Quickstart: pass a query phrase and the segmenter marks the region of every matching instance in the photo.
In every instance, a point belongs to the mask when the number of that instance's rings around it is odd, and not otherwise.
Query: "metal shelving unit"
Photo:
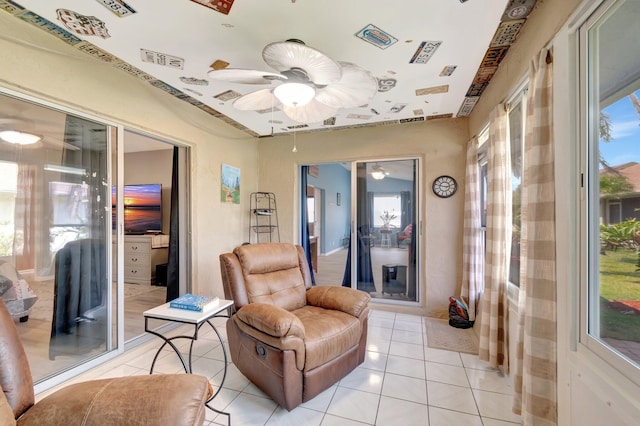
[[[274,242],[280,242],[277,212],[277,207],[275,194],[270,192],[254,192],[250,194],[251,198],[250,202],[251,216],[251,220],[249,234],[249,243]]]

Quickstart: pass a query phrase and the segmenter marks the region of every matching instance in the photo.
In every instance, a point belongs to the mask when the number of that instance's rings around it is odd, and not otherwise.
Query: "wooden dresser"
[[[169,235],[125,235],[124,240],[124,282],[129,283],[145,284],[149,285],[155,283],[155,277],[156,265],[167,263],[168,257]]]

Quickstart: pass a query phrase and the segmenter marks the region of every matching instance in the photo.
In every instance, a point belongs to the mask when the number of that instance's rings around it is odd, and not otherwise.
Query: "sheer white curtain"
[[[488,361],[492,367],[502,366],[505,372],[509,372],[508,347],[508,310],[507,287],[512,226],[510,149],[507,137],[507,125],[506,112],[503,104],[499,104],[492,110],[490,118],[488,148],[487,203],[485,289],[481,302],[479,352],[480,359]]]
[[[519,322],[517,338],[514,411],[521,414],[524,425],[557,425],[557,369],[556,350],[557,346],[556,325],[557,310],[556,301],[555,214],[553,121],[552,100],[552,59],[550,50],[544,49],[530,63],[525,144],[524,151],[524,176],[522,186],[522,216]]]
[[[467,147],[465,187],[464,221],[463,226],[463,263],[461,295],[468,304],[469,319],[475,322],[478,303],[484,289],[483,273],[484,269],[483,236],[481,226],[481,205],[480,198],[481,190],[478,157],[478,138],[473,138],[468,142]]]

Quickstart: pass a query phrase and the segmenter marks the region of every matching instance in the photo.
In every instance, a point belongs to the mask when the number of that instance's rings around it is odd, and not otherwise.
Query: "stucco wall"
[[[249,193],[257,189],[257,152],[255,139],[188,104],[162,92],[146,83],[91,57],[0,10],[0,86],[117,123],[125,124],[129,128],[156,135],[179,144],[190,146],[192,150],[190,177],[192,188],[192,253],[193,290],[205,294],[223,295],[219,269],[218,254],[231,249],[242,242],[249,224]],[[241,184],[243,195],[241,205],[223,204],[219,201],[221,162],[241,168]]]
[[[298,216],[298,166],[304,164],[360,160],[374,161],[384,159],[417,157],[421,160],[422,172],[419,182],[421,187],[419,205],[422,237],[419,252],[424,264],[420,274],[421,308],[409,310],[425,314],[436,314],[446,312],[449,296],[456,294],[460,286],[462,226],[463,209],[465,148],[468,136],[466,119],[446,119],[394,126],[342,130],[327,132],[296,135],[297,153],[292,153],[293,135],[259,140],[259,185],[261,191],[275,192],[277,198],[280,233],[282,241],[298,242],[297,220]],[[457,193],[449,199],[440,199],[431,192],[431,184],[436,177],[443,174],[451,175],[461,184]]]

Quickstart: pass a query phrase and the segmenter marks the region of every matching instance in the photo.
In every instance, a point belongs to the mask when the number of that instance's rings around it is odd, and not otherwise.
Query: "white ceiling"
[[[467,116],[535,4],[535,0],[408,0],[394,3],[375,0],[325,1],[301,0],[225,0],[221,1],[193,0],[153,1],[125,0],[125,4],[135,11],[122,18],[111,12],[106,4],[123,4],[122,0],[15,0],[18,4],[90,44],[73,44],[80,48],[96,46],[105,52],[93,49],[93,54],[99,54],[114,66],[142,71],[139,76],[223,120],[255,136],[267,136],[294,130],[307,131],[408,122],[446,116]],[[352,62],[368,70],[380,81],[395,80],[395,88],[377,92],[370,104],[356,108],[339,110],[332,122],[298,123],[288,118],[279,110],[264,112],[236,110],[232,101],[215,97],[230,90],[242,94],[269,87],[212,81],[206,75],[214,61],[228,62],[228,67],[273,71],[262,60],[261,51],[268,43],[298,38],[336,61]],[[361,30],[372,24],[396,42],[383,49],[356,36]],[[423,42],[442,42],[426,63],[409,63]],[[88,18],[80,18],[75,27],[64,23],[58,16],[57,9],[65,9]],[[142,50],[156,52],[155,59],[166,60],[169,66],[144,61]],[[198,3],[232,6],[227,15]],[[451,76],[439,76],[446,66],[456,66]],[[19,11],[22,20],[39,20],[28,12]],[[442,93],[418,94],[422,88]]]

